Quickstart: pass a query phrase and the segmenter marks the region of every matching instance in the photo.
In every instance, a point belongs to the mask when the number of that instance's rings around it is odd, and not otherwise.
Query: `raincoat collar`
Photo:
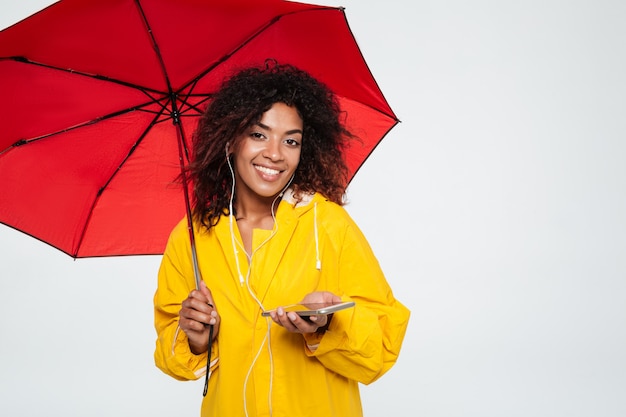
[[[257,257],[256,253],[252,255],[252,262],[261,266],[261,270],[253,268],[255,274],[256,292],[259,299],[263,300],[279,265],[282,255],[286,251],[302,215],[311,210],[316,210],[317,203],[326,200],[321,194],[305,194],[300,201],[296,200],[292,189],[287,189],[284,194],[276,212],[276,221],[278,229],[267,244],[271,244],[273,253],[278,255],[266,257],[261,261]],[[233,236],[231,235],[230,218],[225,216],[217,224],[214,229],[233,276],[245,285],[245,281],[250,263],[245,252],[236,244],[236,251],[233,247]],[[241,242],[241,237],[235,221],[232,228],[236,242]],[[315,216],[313,226],[316,240],[318,239],[317,226],[317,216]],[[318,253],[318,265],[320,264]]]

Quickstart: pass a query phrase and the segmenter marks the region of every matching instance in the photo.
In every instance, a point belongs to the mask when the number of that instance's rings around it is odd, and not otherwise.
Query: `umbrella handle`
[[[204,387],[203,392],[203,397],[205,397],[208,391],[208,383],[210,375],[211,350],[212,345],[213,331],[214,327],[213,325],[209,325],[209,335],[208,346],[207,355],[208,353],[207,360],[207,366],[206,370]]]

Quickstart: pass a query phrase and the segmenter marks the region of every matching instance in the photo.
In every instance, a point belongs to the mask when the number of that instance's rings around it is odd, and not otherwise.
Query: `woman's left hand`
[[[290,332],[299,333],[314,333],[320,328],[325,326],[328,321],[328,315],[309,316],[306,319],[293,312],[286,312],[280,307],[270,313],[272,320],[277,324],[283,327]],[[302,304],[317,303],[334,303],[341,302],[341,297],[326,291],[320,291],[307,294],[300,303]]]

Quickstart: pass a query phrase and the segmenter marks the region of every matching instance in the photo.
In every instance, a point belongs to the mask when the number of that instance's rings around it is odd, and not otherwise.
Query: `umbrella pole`
[[[191,251],[196,289],[200,289],[201,276],[199,271],[195,239],[190,201],[186,173],[185,175],[184,156],[187,150],[184,144],[184,136],[176,108],[174,112],[173,122],[176,127],[179,155],[179,159],[181,170],[181,176],[187,217],[187,221],[191,247]],[[203,397],[207,395],[208,389],[208,383],[211,371],[210,368],[211,358],[212,342],[214,329],[214,325],[209,325],[209,333],[207,353],[207,362],[203,392]]]
[[[191,252],[196,289],[199,290],[202,279],[200,273],[198,263],[197,252],[195,242],[195,235],[193,227],[193,222],[187,179],[185,172],[184,156],[186,149],[183,136],[182,128],[179,117],[174,116],[173,121],[176,128],[181,174],[182,184],[184,196],[187,222],[191,248]]]

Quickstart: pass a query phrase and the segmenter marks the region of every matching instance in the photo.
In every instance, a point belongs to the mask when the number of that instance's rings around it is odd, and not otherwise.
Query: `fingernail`
[[[288,316],[288,318],[292,321],[296,320],[297,315],[294,313],[289,313]]]

